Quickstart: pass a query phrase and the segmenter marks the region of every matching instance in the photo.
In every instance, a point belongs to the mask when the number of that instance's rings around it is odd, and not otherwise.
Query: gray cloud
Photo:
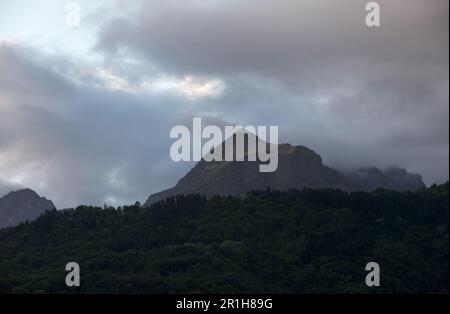
[[[7,182],[2,182],[4,181],[0,180],[0,197],[1,197],[12,191],[15,191],[22,188],[24,188],[19,185],[11,184]]]
[[[423,66],[440,66],[448,51],[446,35],[448,16],[446,9],[449,4],[439,0],[429,1],[379,1],[382,9],[382,28],[374,30],[364,26],[365,3],[358,0],[330,1],[261,0],[255,1],[217,1],[215,5],[204,6],[204,1],[189,1],[158,0],[144,2],[137,18],[132,20],[114,19],[103,27],[97,46],[100,50],[113,51],[125,47],[137,50],[166,71],[201,74],[217,74],[254,73],[296,83],[301,79],[309,78],[309,87],[321,82],[329,76],[341,78],[351,77],[356,74],[373,77],[378,74],[384,75],[386,68],[393,66],[411,72],[415,70],[404,66],[413,63]],[[323,73],[323,77],[316,76]]]
[[[92,88],[86,85],[78,86],[46,68],[38,66],[38,61],[34,62],[18,49],[0,45],[0,69],[8,68],[12,71],[0,73],[0,134],[0,172],[4,180],[18,180],[25,185],[54,200],[58,207],[73,206],[81,203],[100,204],[104,201],[117,204],[145,199],[148,193],[174,184],[176,180],[186,169],[187,165],[174,166],[169,157],[169,131],[174,122],[171,115],[177,116],[177,111],[181,111],[179,104],[169,97],[140,97],[125,93],[115,92]]]

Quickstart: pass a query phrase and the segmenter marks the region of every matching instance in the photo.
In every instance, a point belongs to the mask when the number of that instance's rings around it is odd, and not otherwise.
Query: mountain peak
[[[214,161],[208,162],[204,160],[197,163],[173,188],[151,195],[143,206],[148,206],[152,203],[179,194],[201,194],[209,197],[215,195],[222,195],[245,196],[248,191],[269,189],[284,190],[294,188],[300,189],[305,187],[318,188],[326,187],[337,188],[348,191],[356,188],[351,182],[337,171],[322,164],[322,158],[314,151],[304,146],[294,146],[288,143],[278,144],[278,169],[273,172],[259,172],[259,163],[252,161]]]
[[[17,190],[18,191],[13,191],[0,198],[0,228],[12,226],[25,221],[35,219],[46,210],[51,209],[55,207],[52,201],[40,196],[34,191],[28,188]]]
[[[258,167],[258,162],[246,161],[209,161],[202,160],[195,165],[174,187],[152,195],[145,202],[144,206],[148,206],[157,201],[180,194],[201,194],[209,197],[215,195],[224,195],[243,196],[251,190],[264,190],[268,188],[278,190],[310,188],[335,188],[347,191],[353,191],[362,190],[369,191],[382,187],[399,190],[414,190],[424,186],[421,176],[417,174],[410,174],[405,169],[393,167],[382,171],[374,167],[364,168],[349,172],[342,173],[323,164],[321,156],[309,148],[301,145],[294,146],[288,143],[278,144],[278,169],[270,173],[260,173]],[[258,138],[258,144],[266,143],[253,134],[246,132],[250,136]],[[231,141],[230,137],[215,149],[220,149],[224,146],[226,141]],[[243,154],[248,155],[248,149]]]
[[[37,197],[41,197],[33,190],[28,188],[24,188],[24,189],[17,190],[15,191],[11,191],[3,197],[12,198],[30,197],[34,198]]]

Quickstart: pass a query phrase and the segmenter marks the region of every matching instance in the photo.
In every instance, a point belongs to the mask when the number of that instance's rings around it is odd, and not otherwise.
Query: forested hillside
[[[398,192],[386,190],[346,193],[338,190],[266,191],[250,192],[246,198],[222,197],[180,196],[156,203],[147,209],[138,205],[120,208],[99,208],[82,206],[72,210],[47,212],[35,221],[0,231],[0,292],[19,293],[63,292],[98,293],[114,292],[131,293],[355,293],[448,293],[448,248],[449,204],[448,183],[414,192]],[[65,264],[72,261],[79,263],[81,270],[81,287],[68,288],[65,284]],[[381,270],[381,286],[368,288],[365,284],[365,265],[372,261],[379,263]]]

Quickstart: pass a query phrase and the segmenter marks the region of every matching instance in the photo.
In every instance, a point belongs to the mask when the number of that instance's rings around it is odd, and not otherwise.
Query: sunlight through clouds
[[[152,80],[146,79],[142,85],[143,90],[162,92],[175,92],[193,101],[205,97],[218,97],[222,95],[225,89],[225,83],[219,79],[213,79],[201,78],[188,75],[182,78],[170,77],[165,76]]]
[[[195,101],[202,98],[213,97],[220,97],[223,93],[225,89],[225,83],[220,79],[213,79],[201,77],[197,77],[189,75],[179,78],[172,76],[162,75],[155,78],[143,78],[142,83],[132,84],[126,78],[118,75],[104,68],[97,66],[95,70],[95,77],[100,81],[99,87],[114,91],[118,91],[138,94],[153,93],[159,93],[176,94],[191,101]]]

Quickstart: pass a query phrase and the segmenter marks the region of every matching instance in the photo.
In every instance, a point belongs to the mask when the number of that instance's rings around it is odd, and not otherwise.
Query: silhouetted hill
[[[370,191],[380,187],[398,190],[413,190],[425,187],[420,175],[410,174],[403,169],[390,169],[384,172],[375,168],[363,169],[353,172],[342,173],[323,164],[321,156],[309,148],[302,146],[293,146],[289,144],[279,144],[278,149],[278,169],[274,172],[263,173],[259,171],[260,162],[252,161],[200,161],[172,188],[150,195],[143,206],[148,206],[153,203],[171,196],[182,194],[200,194],[209,197],[217,195],[245,196],[250,190],[264,190],[268,188],[277,190],[300,189],[305,187],[314,188],[337,188],[346,191],[354,191],[361,190]],[[247,155],[247,150],[243,153]]]
[[[43,213],[45,210],[54,208],[53,202],[43,197],[40,197],[37,193],[30,189],[24,189],[11,192],[0,198],[0,228],[16,225],[27,220],[33,220]]]

